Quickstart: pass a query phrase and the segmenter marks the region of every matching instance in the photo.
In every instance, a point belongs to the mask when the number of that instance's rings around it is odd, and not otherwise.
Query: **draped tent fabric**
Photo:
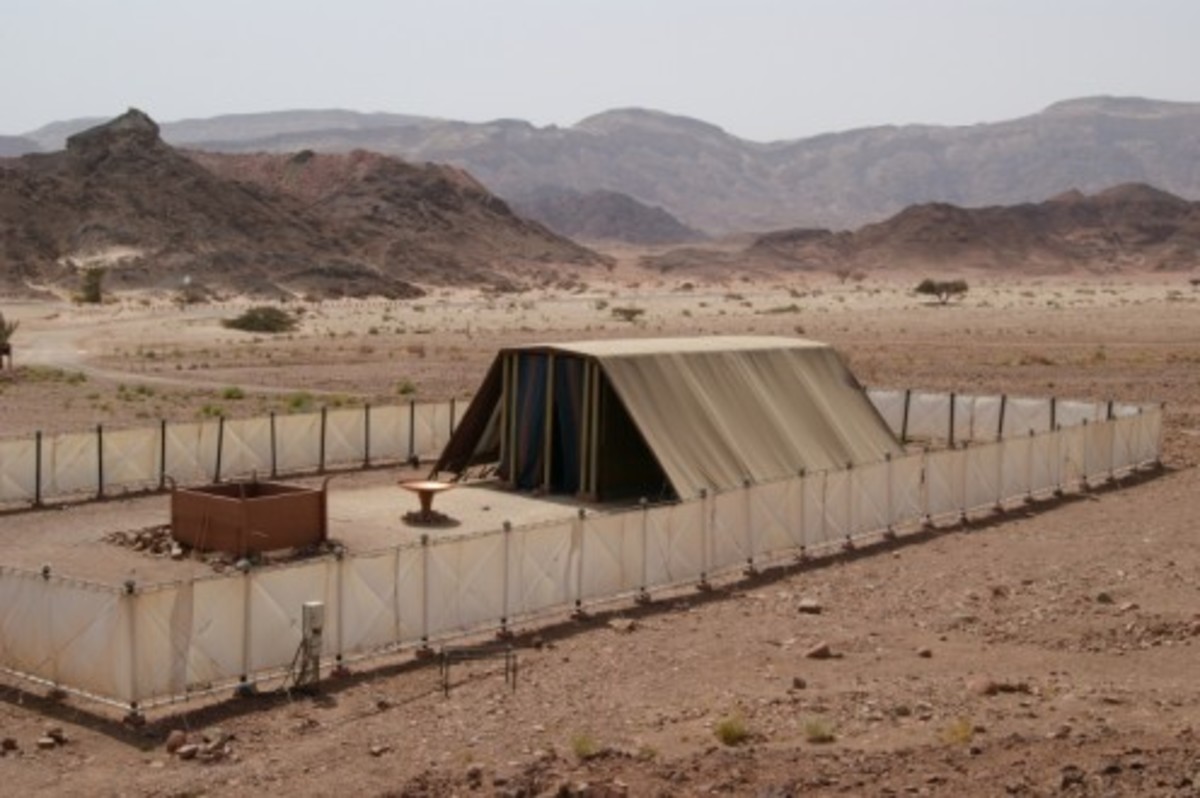
[[[700,490],[723,490],[785,477],[805,471],[828,470],[874,462],[903,453],[898,441],[832,347],[803,339],[764,337],[711,337],[697,338],[610,340],[538,345],[502,350],[496,362],[513,361],[517,375],[508,393],[516,409],[512,441],[515,469],[511,481],[520,488],[539,487],[543,473],[551,474],[554,491],[574,492],[580,485],[576,464],[590,424],[601,428],[602,403],[584,412],[583,377],[588,360],[597,364],[599,377],[613,392],[678,497],[696,496]],[[479,426],[465,425],[447,447],[437,469],[461,470],[464,452],[479,452]],[[484,390],[469,416],[492,417],[503,399],[495,390]],[[553,417],[553,439],[547,447],[543,420],[549,411]],[[599,449],[618,447],[622,442],[596,434]],[[494,364],[487,380],[494,389],[499,366]],[[544,461],[546,450],[552,451],[549,470]],[[542,388],[549,383],[555,386],[552,397]]]

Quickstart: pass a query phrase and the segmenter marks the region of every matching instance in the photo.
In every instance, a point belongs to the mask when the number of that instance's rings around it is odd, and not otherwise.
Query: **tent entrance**
[[[672,494],[667,478],[645,440],[598,365],[590,358],[539,351],[521,351],[504,354],[502,365],[503,380],[500,440],[500,476],[517,489],[572,495],[595,501],[635,497],[662,498]]]

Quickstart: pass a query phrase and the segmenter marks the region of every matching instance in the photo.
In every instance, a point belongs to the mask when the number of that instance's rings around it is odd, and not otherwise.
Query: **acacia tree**
[[[941,304],[945,304],[953,297],[959,297],[965,294],[969,288],[967,282],[961,279],[944,281],[925,278],[914,290],[919,294],[936,296]]]

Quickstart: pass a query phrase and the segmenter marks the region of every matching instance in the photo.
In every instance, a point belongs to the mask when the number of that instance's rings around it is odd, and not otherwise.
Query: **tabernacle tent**
[[[574,494],[591,501],[643,496],[651,499],[694,497],[701,489],[720,490],[782,478],[799,473],[876,462],[903,450],[837,353],[827,344],[802,339],[767,337],[706,337],[696,338],[607,340],[525,346],[501,350],[434,470],[462,474],[470,467],[491,464],[504,482],[518,489]]]

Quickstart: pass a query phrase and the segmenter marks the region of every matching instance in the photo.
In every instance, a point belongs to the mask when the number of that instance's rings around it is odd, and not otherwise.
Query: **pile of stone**
[[[172,538],[170,525],[161,525],[135,530],[120,530],[112,532],[104,537],[105,542],[157,557],[170,557],[174,559],[182,559],[188,551]]]

